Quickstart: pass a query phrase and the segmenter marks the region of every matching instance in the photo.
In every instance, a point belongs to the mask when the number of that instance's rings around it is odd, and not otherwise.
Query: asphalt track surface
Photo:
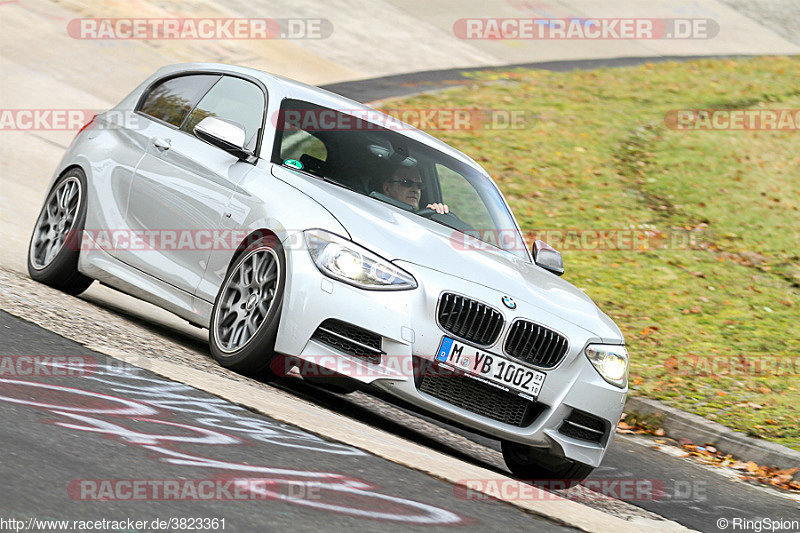
[[[406,96],[422,92],[472,83],[471,72],[508,71],[516,68],[535,69],[559,72],[633,66],[649,63],[715,58],[737,57],[735,56],[707,56],[668,56],[646,57],[626,57],[595,59],[554,61],[526,63],[498,66],[444,69],[409,73],[322,85],[321,88],[363,103],[389,98]]]
[[[504,530],[571,531],[542,518],[531,516],[504,502],[471,499],[445,482],[346,445],[331,442],[190,387],[119,362],[6,313],[0,312],[0,339],[6,370],[0,378],[0,423],[3,429],[0,441],[0,476],[3,486],[0,517],[21,520],[134,520],[147,522],[148,526],[136,530],[153,530],[153,519],[224,519],[226,531],[288,531],[369,529],[382,531],[429,530],[431,526],[454,526],[468,530]],[[9,367],[32,368],[7,362],[32,354],[60,356],[39,367],[36,375],[9,375]],[[135,496],[132,480],[139,480],[141,493]],[[177,497],[187,501],[157,501]]]
[[[186,386],[118,362],[31,323],[0,310],[0,343],[2,356],[44,355],[85,357],[88,364],[109,365],[111,369],[65,376],[0,377],[0,421],[4,429],[0,442],[0,475],[4,485],[0,516],[22,519],[54,517],[63,520],[190,517],[224,518],[234,532],[255,527],[308,529],[358,526],[376,530],[419,529],[427,527],[413,520],[458,520],[452,526],[498,530],[512,527],[554,531],[564,528],[503,503],[469,499],[447,483],[388,461],[320,438]],[[717,520],[724,517],[788,519],[798,514],[798,504],[761,488],[730,479],[685,459],[671,456],[619,434],[603,462],[590,478],[606,484],[615,480],[650,480],[662,491],[653,498],[634,498],[628,502],[699,531],[718,531]],[[411,428],[391,413],[382,412],[385,402],[364,394],[339,395],[291,378],[272,386],[346,416],[487,469],[504,472],[497,442],[418,414],[410,415],[431,422],[434,431]],[[259,467],[287,471],[277,477],[288,481],[270,486],[274,497],[256,501],[87,501],[75,494],[77,480],[179,479],[200,480],[240,477],[272,480],[276,477]],[[72,413],[93,418],[78,421],[59,410],[9,402],[7,398],[97,409],[101,399],[37,387],[36,383],[72,388],[142,402],[159,411],[143,418],[159,420],[160,426],[134,417]],[[68,423],[97,430],[98,418],[141,433],[197,437],[199,428],[218,432],[241,442],[225,442],[224,436],[201,443],[171,442],[166,446],[127,436],[118,429],[104,433],[62,427]],[[315,493],[304,471],[325,472],[324,484],[341,485],[336,474],[357,480],[356,494],[342,491],[341,486]],[[168,464],[175,451],[222,462],[215,467]],[[443,510],[441,517],[384,498],[399,498]],[[350,510],[332,511],[309,507],[305,498],[316,504],[350,506]],[[468,447],[452,445],[451,434],[462,435],[476,445]],[[371,513],[406,514],[405,518],[367,518]],[[254,471],[238,470],[242,464],[258,467]],[[24,385],[8,382],[18,380],[35,383]],[[180,398],[165,398],[167,394],[180,394]],[[226,422],[222,414],[237,418]],[[91,485],[86,497],[94,498]],[[99,496],[106,485],[97,485]],[[259,433],[243,432],[257,427]]]

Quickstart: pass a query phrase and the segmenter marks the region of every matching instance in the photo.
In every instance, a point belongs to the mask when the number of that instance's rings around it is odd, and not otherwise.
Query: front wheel
[[[286,274],[286,265],[282,247],[276,239],[263,238],[243,252],[232,265],[225,277],[213,308],[209,332],[210,350],[212,355],[222,366],[239,372],[269,377],[275,375],[269,366],[275,356],[274,349],[282,303]]]
[[[554,456],[539,448],[504,440],[501,444],[503,456],[506,464],[509,469],[516,477],[527,480],[565,480],[577,482],[581,481],[593,472],[594,467],[575,461]]]
[[[35,225],[29,246],[27,262],[28,271],[32,279],[73,295],[79,294],[86,290],[93,280],[77,271],[81,239],[80,235],[85,223],[87,208],[87,182],[84,172],[78,168],[73,168],[60,177],[56,182],[47,197]]]

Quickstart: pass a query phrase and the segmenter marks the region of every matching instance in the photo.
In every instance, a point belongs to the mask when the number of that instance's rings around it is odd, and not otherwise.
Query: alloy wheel
[[[37,222],[31,248],[31,264],[37,269],[43,269],[51,263],[63,246],[67,236],[73,228],[80,207],[82,196],[81,184],[77,177],[70,177],[62,182],[49,196]]]
[[[274,250],[266,247],[248,253],[231,274],[227,277],[216,313],[215,334],[221,351],[231,353],[241,349],[250,342],[267,317],[274,302],[274,298],[280,277],[280,264]]]

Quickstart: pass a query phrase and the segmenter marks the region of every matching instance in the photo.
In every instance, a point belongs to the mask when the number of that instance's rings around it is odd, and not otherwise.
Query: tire
[[[549,454],[541,449],[522,444],[502,440],[501,446],[504,459],[507,466],[514,476],[527,480],[570,480],[576,483],[582,481],[594,470],[592,466]]]
[[[87,178],[80,168],[73,168],[61,176],[56,182],[48,194],[34,228],[28,250],[27,262],[28,272],[32,279],[72,295],[78,295],[87,289],[94,280],[78,272],[78,264],[82,231],[85,224],[87,209]]]
[[[286,279],[286,266],[283,248],[275,237],[263,237],[243,251],[229,268],[215,301],[209,331],[209,341],[211,354],[222,366],[241,373],[267,378],[272,378],[281,374],[280,369],[273,369],[270,364],[276,359],[274,350]]]

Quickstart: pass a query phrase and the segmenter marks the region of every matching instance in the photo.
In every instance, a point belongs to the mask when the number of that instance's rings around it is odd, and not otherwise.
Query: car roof
[[[344,111],[369,111],[374,115],[377,111],[382,117],[387,115],[371,107],[313,85],[307,84],[278,75],[247,67],[217,63],[183,63],[161,67],[152,78],[157,79],[166,75],[179,73],[185,71],[209,71],[226,72],[248,76],[259,80],[272,92],[277,91],[283,93],[281,99],[288,98],[303,100],[321,106]],[[402,133],[412,139],[432,147],[477,169],[482,173],[486,174],[485,170],[467,155],[444,142],[412,126],[402,122],[392,116],[392,122],[404,125]]]

